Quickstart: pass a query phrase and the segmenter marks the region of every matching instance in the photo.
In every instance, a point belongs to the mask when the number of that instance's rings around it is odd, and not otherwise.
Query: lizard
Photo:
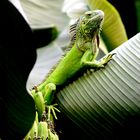
[[[66,54],[59,62],[56,67],[51,72],[44,81],[31,91],[33,93],[37,91],[38,91],[42,92],[46,105],[51,105],[53,102],[55,93],[57,89],[57,87],[62,85],[69,79],[74,76],[75,73],[79,72],[82,68],[87,67],[93,68],[94,69],[98,68],[102,68],[113,58],[111,57],[115,54],[109,54],[97,61],[96,59],[98,55],[99,51],[99,44],[100,38],[99,40],[100,30],[101,30],[104,19],[104,12],[101,10],[89,10],[91,11],[86,11],[83,15],[79,17],[75,24],[74,24],[70,26],[71,42],[71,48]]]

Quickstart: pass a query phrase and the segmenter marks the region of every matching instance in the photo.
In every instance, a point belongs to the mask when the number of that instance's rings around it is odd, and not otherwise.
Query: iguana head
[[[71,38],[71,42],[74,44],[76,41],[77,47],[81,50],[86,50],[88,46],[85,44],[89,43],[93,43],[94,41],[95,45],[99,46],[99,33],[101,29],[102,24],[104,17],[104,12],[100,10],[91,10],[93,11],[88,11],[83,14],[77,21],[75,24],[71,25],[70,30],[70,32],[72,37]]]
[[[90,35],[94,36],[94,35],[98,34],[98,33],[100,30],[102,24],[101,24],[104,18],[104,14],[103,11],[99,10],[92,10],[94,11],[89,11],[85,12],[83,16],[80,17],[79,21],[78,25],[79,24],[77,27],[77,30],[82,31],[80,32],[86,35]]]

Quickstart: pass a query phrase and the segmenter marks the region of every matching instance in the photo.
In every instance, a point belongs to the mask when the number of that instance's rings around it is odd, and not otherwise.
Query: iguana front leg
[[[56,120],[57,118],[55,111],[60,112],[55,106],[58,104],[53,104],[54,95],[56,90],[56,85],[53,83],[49,83],[47,84],[45,85],[47,86],[43,86],[45,87],[41,90],[39,91],[42,93],[44,100],[46,108],[48,111],[46,112],[48,116],[48,120],[50,120],[50,115],[52,114]]]
[[[33,97],[35,101],[36,106],[40,117],[38,118],[41,118],[42,114],[45,110],[45,106],[51,106],[49,105],[53,106],[52,104],[54,97],[54,96],[56,89],[56,85],[53,83],[50,83],[46,84],[47,85],[37,87],[35,86],[31,92]]]
[[[54,94],[56,90],[56,85],[53,83],[49,83],[45,86],[43,94],[44,98],[45,104],[48,105],[52,104],[52,102],[54,98]]]
[[[97,51],[93,54],[94,53],[90,50],[87,50],[84,54],[81,61],[82,65],[95,68],[101,68],[105,66],[112,58],[112,56],[115,54],[109,54],[105,57],[101,59],[98,61],[97,62],[96,58],[98,54],[98,51]]]

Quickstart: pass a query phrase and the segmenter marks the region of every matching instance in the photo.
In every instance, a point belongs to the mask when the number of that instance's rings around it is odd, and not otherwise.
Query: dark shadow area
[[[135,4],[135,0],[122,0],[124,1],[120,0],[108,0],[118,11],[119,12],[123,22],[126,29],[127,34],[129,39],[130,38],[133,36],[138,33],[137,24],[137,17]]]

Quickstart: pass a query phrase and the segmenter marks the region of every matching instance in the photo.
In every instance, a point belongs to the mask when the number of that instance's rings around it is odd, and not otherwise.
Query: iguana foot
[[[55,111],[60,112],[60,110],[56,108],[57,104],[53,104],[48,106],[47,105],[48,111],[47,115],[48,113],[48,120],[51,120],[51,113],[56,120],[57,118]]]
[[[102,68],[112,59],[112,57],[115,53],[111,54],[110,54],[98,61],[94,60],[95,61],[84,61],[83,64],[89,67],[97,69]]]
[[[115,53],[111,54],[109,54],[105,57],[100,60],[99,63],[100,65],[104,67],[112,58]]]

